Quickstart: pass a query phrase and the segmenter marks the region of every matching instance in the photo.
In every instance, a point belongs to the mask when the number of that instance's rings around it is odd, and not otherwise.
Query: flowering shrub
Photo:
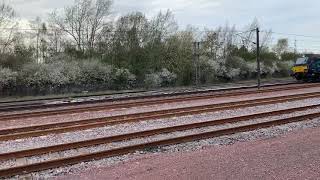
[[[77,72],[74,72],[77,82],[75,83],[91,87],[95,86],[110,87],[112,83],[112,67],[108,65],[105,65],[100,62],[96,60],[91,60],[93,61],[85,61],[79,64],[80,75],[79,73],[77,78]]]
[[[229,60],[221,59],[218,60],[210,60],[208,64],[211,68],[217,79],[220,78],[228,79],[232,79],[239,78],[239,77],[242,71],[243,73],[243,68],[247,66],[241,66],[233,64],[230,64],[231,61]]]
[[[44,65],[45,70],[47,71],[48,79],[48,84],[53,87],[58,87],[63,86],[68,84],[72,81],[69,76],[72,72],[73,71],[66,71],[71,69],[65,69],[69,67],[69,65],[63,62],[54,62],[56,63],[48,64]]]
[[[136,82],[136,76],[133,74],[127,69],[115,69],[114,76],[114,83],[113,87],[117,89],[128,89],[134,87]]]
[[[0,67],[0,89],[3,89],[4,87],[8,87],[13,85],[16,84],[18,74],[17,72],[13,72],[13,71],[7,68],[4,68]]]
[[[230,80],[235,79],[246,79],[254,77],[253,75],[257,73],[257,66],[256,62],[248,62],[243,59],[239,57],[233,57],[228,59],[208,60],[207,63],[209,68],[214,75],[217,79],[221,79],[222,78]],[[262,75],[267,76],[281,75],[282,76],[288,76],[290,67],[294,66],[293,65],[293,62],[289,61],[279,62],[271,60],[267,60],[269,61],[263,61],[261,64],[261,71]]]
[[[40,63],[34,64],[29,64],[25,65],[19,75],[20,75],[20,79],[23,83],[25,86],[33,88],[44,89],[50,87],[50,88],[54,88],[66,85],[72,82],[72,80],[70,76],[73,72],[70,68],[71,66],[63,62],[53,62],[55,63],[45,64]]]
[[[28,64],[23,67],[21,72],[19,74],[19,78],[22,83],[23,84],[27,87],[42,89],[46,87],[50,84],[49,72],[48,69],[45,64],[42,64],[35,63],[31,64]]]
[[[93,59],[87,60],[64,60],[60,58],[54,61],[43,63],[31,63],[23,65],[19,72],[15,72],[8,68],[4,68],[0,67],[0,89],[9,94],[12,89],[23,93],[35,92],[40,93],[92,91],[110,89],[128,89],[136,87],[137,77],[127,69],[123,68],[115,68],[109,65],[105,64],[98,60]],[[255,77],[257,73],[256,66],[256,62],[246,62],[243,58],[235,57],[224,59],[212,59],[201,57],[199,65],[201,71],[200,78],[201,83],[206,83],[229,80],[246,79]],[[174,86],[179,78],[176,74],[171,72],[164,67],[161,71],[144,75],[143,87],[152,88]],[[277,76],[279,77],[288,76],[290,67],[294,66],[292,61],[274,61],[268,60],[261,63],[262,76]],[[190,77],[194,77],[193,71],[191,70]]]
[[[163,68],[161,72],[158,73],[159,78],[160,76],[161,82],[161,86],[165,87],[174,85],[177,79],[177,75],[176,74],[169,71],[168,69],[164,68]]]
[[[151,73],[153,74],[147,74],[145,78],[144,83],[147,89],[148,88],[156,88],[161,87],[162,80],[161,79],[159,75],[160,74],[155,73]]]
[[[175,73],[171,73],[168,69],[164,68],[163,67],[162,71],[161,71],[157,73],[147,74],[144,81],[145,86],[148,88],[166,87],[171,86],[175,84],[177,79],[177,75]]]
[[[224,59],[218,59],[216,60],[209,60],[208,63],[209,66],[212,71],[213,74],[217,77],[223,77],[227,72],[226,66],[225,65],[226,63]]]
[[[59,61],[55,62],[46,64],[39,63],[35,64],[28,64],[24,66],[20,74],[20,79],[26,87],[41,89],[49,88],[57,88],[62,86],[71,85],[77,85],[77,86],[90,88],[95,86],[110,87],[112,83],[112,70],[111,66],[105,65],[98,61],[70,62]]]
[[[294,62],[292,61],[282,61],[284,62],[280,62],[276,63],[277,71],[276,70],[277,75],[284,76],[289,76],[290,74],[290,67],[291,69],[294,65]]]
[[[55,66],[59,66],[64,67],[61,70],[63,75],[66,77],[66,84],[73,85],[81,85],[82,81],[81,82],[82,74],[82,69],[79,62],[74,61],[66,62],[63,61],[56,64],[55,65]]]

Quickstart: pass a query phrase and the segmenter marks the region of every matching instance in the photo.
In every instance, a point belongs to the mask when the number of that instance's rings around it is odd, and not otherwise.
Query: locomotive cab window
[[[308,58],[298,58],[296,62],[296,65],[302,65],[307,64]]]
[[[320,59],[318,59],[314,60],[314,61],[311,66],[313,67],[311,68],[320,68]]]

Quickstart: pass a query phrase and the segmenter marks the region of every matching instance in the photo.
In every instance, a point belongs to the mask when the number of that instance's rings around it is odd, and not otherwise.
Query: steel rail
[[[123,141],[132,139],[141,138],[148,136],[152,136],[165,133],[170,133],[178,131],[184,131],[192,129],[203,128],[205,127],[221,125],[229,123],[236,123],[253,119],[262,118],[272,116],[287,114],[289,113],[303,111],[318,108],[320,107],[320,104],[308,106],[295,108],[273,111],[262,113],[258,113],[246,115],[220,119],[211,120],[200,122],[180,125],[143,131],[137,132],[106,137],[76,142],[45,147],[30,149],[19,151],[0,154],[0,160],[6,160],[10,159],[27,157],[57,152],[71,150],[69,149],[74,149],[103,144],[114,142]]]
[[[115,93],[110,93],[95,95],[82,95],[69,97],[55,98],[43,98],[32,100],[28,100],[6,101],[0,101],[0,111],[4,112],[18,110],[27,110],[46,107],[46,108],[53,107],[58,107],[72,105],[90,104],[95,103],[107,102],[121,100],[134,100],[143,98],[168,97],[180,95],[189,95],[201,93],[217,92],[226,91],[242,90],[246,89],[255,88],[255,85],[251,85],[249,86],[245,86],[225,88],[214,89],[194,90],[182,92],[165,93],[165,91],[155,91],[158,92],[162,92],[164,93],[149,95],[142,95],[127,97],[121,97],[114,99],[106,98],[98,100],[90,100],[78,102],[72,102],[57,104],[43,104],[48,101],[61,100],[69,100],[66,98],[81,98],[98,97],[123,94],[134,94],[150,92],[155,92],[153,91],[146,91],[146,90]],[[302,85],[296,82],[284,82],[286,83],[281,83],[267,84],[262,87],[266,87],[264,88],[278,86],[300,85]],[[24,105],[31,105],[29,106],[22,106]],[[4,105],[8,103],[10,105]]]
[[[175,144],[179,144],[187,142],[216,137],[227,135],[255,130],[280,125],[296,122],[318,118],[320,115],[320,113],[310,113],[310,114],[298,116],[287,118],[278,119],[266,122],[255,123],[248,125],[244,125],[220,130],[210,131],[202,133],[198,133],[190,135],[175,137],[162,140],[122,147],[104,151],[99,152],[80,155],[76,156],[53,160],[32,164],[14,167],[13,168],[3,169],[0,170],[0,177],[8,177],[25,174],[54,168],[63,167],[83,162],[91,161],[111,157],[118,156],[126,154],[131,153],[148,148],[152,148],[160,146],[166,146]]]
[[[244,91],[215,94],[203,95],[199,95],[184,97],[177,97],[161,99],[150,99],[132,102],[126,102],[113,104],[103,105],[95,105],[88,107],[75,107],[68,109],[50,110],[31,112],[19,113],[3,115],[0,115],[0,121],[15,120],[35,117],[48,116],[59,115],[73,113],[88,112],[95,111],[108,110],[122,108],[138,107],[143,106],[150,105],[167,104],[165,103],[183,102],[188,101],[205,99],[219,97],[225,97],[245,95],[263,93],[280,91],[291,90],[295,88],[295,90],[313,87],[319,87],[319,84],[310,84],[306,85],[302,85],[298,87],[287,87],[269,89],[255,90]]]
[[[282,96],[267,98],[257,99],[242,101],[226,103],[192,107],[173,109],[148,112],[117,116],[102,118],[91,119],[68,122],[58,123],[26,127],[10,129],[0,130],[0,141],[14,140],[19,139],[31,137],[43,136],[44,135],[71,132],[95,128],[120,124],[137,122],[149,120],[155,120],[157,119],[191,115],[217,111],[222,110],[227,110],[239,108],[250,107],[284,102],[295,101],[303,99],[313,98],[320,97],[320,93],[309,93],[307,94]]]

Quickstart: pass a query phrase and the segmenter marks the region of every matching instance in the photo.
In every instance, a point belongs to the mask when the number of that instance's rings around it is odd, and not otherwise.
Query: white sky
[[[298,50],[302,50],[306,49],[311,50],[315,50],[320,49],[320,35],[318,30],[320,27],[320,15],[319,10],[320,4],[320,0],[230,0],[114,0],[114,5],[113,10],[115,15],[122,15],[134,11],[140,11],[149,16],[156,14],[160,10],[164,10],[169,9],[173,11],[180,26],[184,27],[189,24],[199,27],[205,27],[214,28],[227,23],[231,25],[235,25],[239,29],[247,25],[256,17],[264,29],[271,29],[275,32],[294,34],[299,34],[315,36],[311,38],[307,37],[280,35],[274,35],[274,38],[284,37],[288,37],[292,47],[295,39],[297,39]],[[45,19],[47,15],[55,9],[63,8],[73,3],[73,0],[7,0],[15,9],[21,18],[30,20],[34,19],[38,16]]]

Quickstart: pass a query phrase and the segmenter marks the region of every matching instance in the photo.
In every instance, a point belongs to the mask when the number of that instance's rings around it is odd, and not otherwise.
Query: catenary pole
[[[258,85],[258,89],[262,88],[261,87],[261,73],[260,58],[260,36],[259,38],[260,33],[259,28],[256,28],[257,40],[256,44],[257,46],[257,56],[256,54],[257,58],[257,71]]]

